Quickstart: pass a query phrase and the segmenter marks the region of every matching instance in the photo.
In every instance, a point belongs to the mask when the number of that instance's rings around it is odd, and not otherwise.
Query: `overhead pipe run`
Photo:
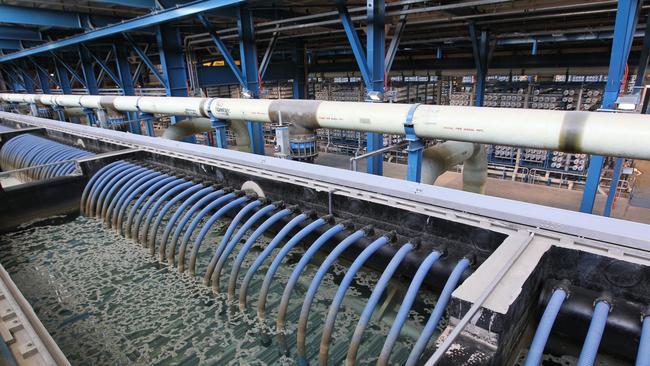
[[[173,97],[93,96],[67,96],[75,99],[84,108],[106,108],[111,104],[114,109],[124,112],[158,113],[208,118],[212,117],[224,120],[243,120],[262,123],[278,123],[280,111],[283,121],[309,129],[318,128],[342,129],[390,134],[405,134],[404,125],[410,109],[414,108],[412,123],[417,137],[502,145],[642,159],[650,160],[650,116],[631,114],[544,110],[526,110],[526,122],[522,123],[522,109],[457,106],[421,105],[390,103],[335,102],[308,100],[280,100]],[[60,96],[9,94],[1,94],[4,101],[31,100],[50,105],[54,101],[62,103]]]

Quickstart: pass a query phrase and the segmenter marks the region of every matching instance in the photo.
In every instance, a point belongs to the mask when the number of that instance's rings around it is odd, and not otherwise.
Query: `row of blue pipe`
[[[569,296],[568,290],[564,288],[559,287],[554,290],[542,316],[525,360],[525,366],[536,366],[540,365],[543,355],[544,349],[558,314],[564,302]],[[608,315],[611,309],[611,305],[606,299],[600,299],[595,302],[592,317],[582,349],[577,362],[577,366],[589,366],[594,365],[598,353],[598,349],[606,326]],[[636,360],[636,366],[650,366],[650,314],[641,316],[642,326],[642,332]]]
[[[5,171],[34,167],[39,168],[23,170],[17,175],[24,180],[42,180],[70,174],[75,171],[75,164],[72,160],[93,155],[93,153],[31,134],[21,134],[11,139],[4,144],[0,150],[0,167]],[[56,164],[56,163],[66,161],[65,163]]]
[[[277,271],[294,248],[315,232],[322,232],[301,257],[284,288],[276,323],[278,342],[283,350],[288,353],[285,335],[285,321],[292,293],[303,271],[321,249],[338,235],[352,228],[348,222],[335,224],[332,215],[317,218],[313,212],[299,212],[296,206],[287,207],[283,202],[273,202],[237,191],[182,177],[134,162],[116,161],[104,167],[91,177],[82,195],[81,212],[87,216],[100,218],[110,227],[139,242],[161,261],[177,267],[182,274],[187,268],[191,276],[202,273],[204,285],[211,286],[216,295],[222,292],[220,280],[226,263],[233,258],[226,295],[230,301],[238,298],[240,311],[246,311],[248,289],[252,279],[267,260],[271,260],[258,295],[257,317],[260,324],[265,324],[267,296]],[[326,259],[321,263],[303,299],[297,334],[298,363],[305,366],[312,355],[308,355],[305,344],[310,309],[322,281],[333,264],[358,241],[371,235],[374,231],[370,227],[352,231],[329,252]],[[384,234],[372,241],[353,261],[332,300],[322,334],[319,359],[321,365],[328,364],[328,351],[336,318],[346,293],[359,269],[381,249],[393,242],[394,234]],[[351,340],[346,363],[354,364],[364,333],[373,313],[395,273],[408,254],[417,250],[415,245],[406,242],[393,256],[383,271],[361,315]],[[434,251],[426,254],[409,286],[379,357],[378,365],[386,365],[419,291],[432,266],[441,258],[441,252]],[[415,365],[428,345],[442,317],[453,292],[470,264],[469,259],[461,259],[449,277],[427,322],[408,358],[406,365]],[[201,245],[215,223],[228,216],[233,217],[204,271],[196,268]],[[286,222],[263,250],[257,254],[251,266],[246,270],[237,295],[237,282],[245,259],[260,237],[279,222]],[[188,262],[186,258],[189,244],[191,249]],[[251,230],[243,245],[236,249]],[[168,217],[167,223],[162,227],[163,220]]]

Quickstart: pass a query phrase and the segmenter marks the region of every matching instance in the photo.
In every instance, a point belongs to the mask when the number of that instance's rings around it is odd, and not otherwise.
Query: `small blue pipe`
[[[418,361],[420,356],[424,351],[428,343],[438,326],[439,321],[442,317],[453,292],[461,279],[464,272],[471,264],[467,258],[463,258],[455,266],[446,283],[426,324],[409,356],[405,365],[410,366],[415,365]]]
[[[148,235],[148,246],[150,255],[155,255],[155,243],[158,230],[161,222],[168,212],[170,210],[180,201],[195,193],[205,187],[201,184],[194,184],[185,189],[181,192],[173,197],[158,211],[157,216],[154,223],[151,228],[149,228],[148,232],[149,233],[145,232],[145,239]],[[159,256],[164,257],[162,250]]]
[[[605,301],[600,300],[596,303],[591,321],[583,347],[576,365],[579,366],[592,366],[596,359],[601,339],[605,329],[607,319],[610,309],[610,305]]]
[[[259,321],[263,324],[265,317],[265,308],[267,297],[273,278],[283,259],[289,252],[295,246],[305,237],[325,224],[327,222],[322,218],[320,218],[311,223],[294,235],[285,245],[276,256],[271,264],[268,268],[261,287],[258,298],[257,315]]]
[[[128,214],[124,231],[124,235],[128,238],[131,238],[132,234],[132,227],[134,218],[140,207],[151,194],[155,194],[159,189],[178,179],[173,176],[166,176],[166,177],[148,188],[147,188],[145,192],[141,194],[132,207]]]
[[[127,174],[126,174],[109,186],[105,187],[106,191],[105,197],[102,202],[101,207],[98,212],[98,216],[101,218],[105,218],[110,203],[114,202],[116,196],[116,192],[124,186],[128,182],[133,178],[138,176],[139,174],[146,173],[145,169],[139,166],[138,166]]]
[[[336,318],[346,293],[354,278],[358,272],[366,262],[370,258],[380,249],[384,246],[389,243],[391,237],[383,236],[378,238],[366,247],[357,257],[348,269],[344,277],[340,283],[336,293],[329,308],[325,322],[320,345],[319,361],[321,365],[327,365],[328,361],[328,354],[332,333],[334,329]]]
[[[202,228],[195,240],[190,257],[189,266],[189,271],[192,276],[194,276],[196,272],[196,262],[198,258],[201,245],[204,238],[214,223],[231,210],[242,205],[251,199],[251,197],[245,196],[233,201],[224,206],[214,213]],[[242,210],[251,210],[255,207],[259,206],[262,202],[256,200],[246,205]],[[205,282],[205,278],[209,278],[208,272],[212,269],[208,268],[204,276],[204,284],[207,285]],[[218,247],[216,251],[220,251]]]
[[[108,214],[117,203],[121,197],[122,194],[128,189],[130,185],[150,172],[150,169],[140,168],[125,176],[121,179],[111,188],[103,205],[100,215],[108,225]]]
[[[221,272],[229,256],[248,230],[260,219],[278,208],[275,204],[270,204],[260,209],[247,220],[232,238],[225,248],[217,248],[211,261],[212,262],[216,261],[216,265],[210,275],[209,277],[207,271],[206,273],[205,279],[211,278],[213,291],[216,294],[220,292],[220,282]]]
[[[427,256],[422,262],[418,268],[407,290],[406,294],[393,323],[379,356],[377,363],[378,366],[384,366],[388,365],[389,359],[393,348],[400,334],[402,328],[408,317],[408,315],[415,300],[422,283],[428,274],[432,266],[441,256],[440,252],[434,251]]]
[[[86,215],[90,217],[94,216],[97,203],[100,194],[103,189],[113,177],[122,172],[134,166],[133,164],[127,163],[125,164],[121,164],[113,167],[102,176],[93,187],[91,190],[86,209]]]
[[[158,199],[155,203],[151,208],[144,222],[142,233],[142,237],[141,242],[143,247],[147,247],[149,231],[152,221],[155,215],[159,213],[162,206],[166,201],[179,194],[188,188],[194,185],[194,182],[182,180],[184,181],[180,184],[171,188],[161,196]]]
[[[266,259],[285,237],[296,227],[309,217],[305,213],[298,215],[294,218],[281,229],[264,249],[256,258],[251,266],[247,271],[241,285],[239,295],[239,307],[243,312],[246,308],[248,287],[255,273]]]
[[[276,213],[270,217],[263,223],[249,236],[239,252],[232,267],[229,280],[228,291],[228,301],[232,300],[234,297],[236,289],[236,284],[240,268],[246,256],[257,240],[262,234],[278,221],[293,213],[292,209],[287,208]]]
[[[285,330],[286,314],[288,307],[291,294],[303,271],[318,250],[336,235],[345,229],[345,224],[337,224],[318,237],[301,257],[300,260],[292,272],[283,292],[278,313],[276,324],[276,328],[281,349],[286,351],[287,347],[284,335]]]
[[[167,246],[166,241],[173,228],[174,230],[167,254],[167,263],[173,266],[175,262],[175,257],[176,245],[181,234],[186,225],[195,213],[199,211],[205,204],[221,196],[225,193],[223,190],[218,190],[208,194],[193,205],[183,217],[175,228],[168,223],[163,236],[163,245]]]
[[[135,188],[143,183],[145,179],[149,179],[159,173],[146,168],[144,168],[141,172],[130,180],[123,186],[113,198],[108,208],[107,213],[105,217],[105,222],[110,229],[111,225],[111,220],[114,214],[120,207],[124,200]]]
[[[120,172],[111,178],[105,185],[99,193],[96,203],[95,210],[92,216],[97,217],[101,214],[104,205],[104,201],[109,191],[111,191],[115,184],[121,179],[125,176],[141,168],[136,165],[132,165],[132,166]]]
[[[238,226],[243,219],[255,208],[259,206],[263,202],[256,200],[250,203],[238,212],[235,216],[231,221],[228,226],[216,249],[216,253],[220,253],[226,246]],[[213,272],[216,265],[217,257],[216,259],[214,255],[207,267],[203,281],[204,285],[208,285],[211,275]]]
[[[195,217],[191,222],[185,233],[182,238],[179,250],[179,256],[177,266],[180,273],[184,273],[185,263],[185,254],[188,243],[192,234],[203,218],[206,215],[214,209],[222,204],[223,204],[238,197],[233,193],[228,193],[218,198],[204,207]]]
[[[642,324],[642,328],[638,351],[636,361],[636,366],[650,366],[650,316],[644,316]]]
[[[90,186],[84,205],[84,210],[83,210],[86,215],[90,216],[90,210],[93,200],[95,200],[101,187],[107,182],[109,176],[113,174],[118,170],[124,169],[132,164],[120,161],[117,165],[112,166],[105,171],[100,173],[94,174],[97,178],[95,182]]]
[[[563,289],[559,288],[555,289],[547,305],[540,321],[529,350],[525,360],[524,366],[539,366],[542,360],[543,352],[554,323],[562,305],[568,294]]]
[[[129,205],[135,198],[136,196],[164,179],[169,178],[168,175],[154,171],[141,179],[141,181],[133,185],[132,189],[125,198],[122,199],[123,203],[118,203],[117,213],[113,220],[113,227],[117,229],[122,236],[123,232],[123,228],[122,225],[124,216]]]
[[[140,241],[140,226],[142,222],[144,216],[149,210],[158,200],[159,198],[170,190],[182,184],[187,183],[184,179],[174,177],[175,179],[161,187],[150,196],[142,207],[139,211],[133,225],[131,229],[131,234],[134,240],[138,242]]]
[[[159,254],[159,260],[162,264],[166,258],[167,252],[166,244],[170,233],[172,229],[175,225],[177,221],[186,209],[191,205],[201,198],[214,191],[214,187],[206,187],[198,191],[193,194],[178,207],[166,224],[165,229],[161,237],[161,241]]]
[[[301,310],[300,315],[297,333],[297,350],[298,356],[297,363],[302,366],[309,364],[306,354],[306,343],[307,325],[311,306],[321,282],[327,273],[329,269],[342,253],[361,238],[368,234],[365,230],[358,230],[347,237],[338,244],[330,253],[322,263],[314,277],[305,296]]]
[[[372,315],[380,300],[392,277],[402,261],[413,249],[413,245],[409,242],[400,247],[386,267],[376,284],[362,312],[352,337],[346,359],[346,365],[350,366],[356,364],[356,357],[362,341],[365,330],[371,319]]]
[[[111,168],[123,162],[119,160],[106,165],[97,171],[90,179],[86,185],[82,194],[80,202],[80,211],[83,215],[85,212],[85,205],[89,194],[92,187],[102,174]]]

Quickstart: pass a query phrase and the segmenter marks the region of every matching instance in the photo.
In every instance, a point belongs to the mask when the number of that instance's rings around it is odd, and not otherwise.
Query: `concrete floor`
[[[492,178],[488,178],[486,193],[489,195],[570,210],[578,211],[582,196],[582,191],[576,191],[565,189]],[[650,208],[642,207],[630,203],[626,197],[617,200],[612,211],[612,217],[643,223],[650,224]],[[328,153],[320,153],[315,163],[349,170],[349,161],[350,157]],[[462,174],[455,172],[447,172],[438,179],[435,185],[456,189],[461,189],[462,183]],[[383,167],[385,176],[402,179],[406,176],[406,166],[402,164],[389,163],[385,162]],[[648,163],[648,178],[637,183],[640,187],[637,192],[647,192],[650,198],[650,163]],[[601,214],[607,197],[599,193],[596,200],[594,213]],[[363,173],[366,169],[366,161],[360,161],[357,169]]]

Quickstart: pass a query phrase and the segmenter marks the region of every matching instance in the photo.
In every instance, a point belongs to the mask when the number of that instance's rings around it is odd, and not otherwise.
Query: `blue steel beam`
[[[154,0],[93,0],[96,2],[104,3],[113,5],[117,5],[138,8],[146,8],[153,9],[156,5]]]
[[[352,48],[353,53],[359,67],[363,79],[367,86],[371,85],[372,81],[368,68],[366,55],[354,25],[352,22],[351,17],[347,9],[346,2],[345,0],[336,0],[337,7],[344,29],[345,33]]]
[[[237,13],[237,22],[240,41],[240,55],[242,71],[242,75],[244,80],[244,89],[250,94],[252,98],[259,98],[259,80],[256,45],[254,35],[254,28],[252,16],[250,9],[245,6],[240,6]],[[247,122],[251,143],[251,152],[260,155],[265,155],[264,146],[263,125],[260,123]]]
[[[407,23],[408,14],[403,14],[405,15],[401,15],[393,33],[393,37],[389,45],[388,50],[386,54],[384,64],[385,62],[386,75],[388,75],[390,71],[398,49],[401,38]],[[411,5],[407,4],[403,6],[402,10],[406,11],[406,10],[410,9]]]
[[[43,73],[45,77],[49,80],[48,83],[51,82],[55,85],[59,85],[57,80],[52,77],[47,69],[31,58],[28,58],[32,65],[38,70],[39,80],[41,76],[41,73]]]
[[[124,33],[124,38],[128,41],[132,48],[140,58],[144,64],[145,64],[160,83],[166,88],[168,87],[166,79],[159,73],[155,65],[142,49],[141,50],[132,37],[128,33]]]
[[[293,79],[293,99],[306,99],[305,84],[306,79],[305,52],[304,42],[301,40],[297,40],[294,50],[293,57],[295,65],[294,71],[295,73]]]
[[[37,74],[42,93],[46,94],[50,94],[51,93],[51,89],[49,83],[49,74],[44,70],[40,68],[37,68]]]
[[[93,59],[95,63],[97,63],[104,72],[114,81],[117,86],[121,87],[121,85],[120,80],[107,64],[101,59],[94,54],[88,47],[83,44],[82,43],[81,48],[83,48],[87,54],[89,56]],[[98,80],[96,80],[96,84],[99,84]]]
[[[117,34],[132,31],[136,29],[149,27],[177,19],[182,17],[191,16],[207,11],[243,3],[245,0],[204,0],[190,3],[173,8],[161,11],[115,24],[85,32],[82,34],[28,49],[0,57],[0,63],[36,54],[74,45]]]
[[[40,32],[28,29],[21,28],[9,26],[0,26],[0,38],[4,39],[13,40],[22,40],[39,41],[43,40]]]
[[[204,27],[208,32],[215,45],[221,54],[224,59],[224,61],[230,68],[241,85],[245,85],[244,77],[242,73],[231,54],[226,46],[217,34],[215,30],[212,26],[208,20],[204,15],[200,14],[197,17]]]
[[[167,25],[160,25],[157,30],[157,41],[163,78],[166,80],[166,92],[167,96],[172,96],[177,97],[184,96],[188,96],[187,85],[187,69],[183,53],[181,36],[178,28]]]
[[[22,47],[21,42],[17,40],[5,39],[0,39],[0,49],[13,50],[17,50],[22,49]],[[2,36],[0,33],[0,37]]]
[[[264,79],[267,69],[271,61],[272,55],[274,51],[280,32],[275,31],[272,35],[272,37],[268,45],[261,62],[259,71],[260,79]]]
[[[66,71],[67,69],[67,73],[65,73],[68,84],[70,84],[69,80],[68,73],[76,80],[85,88],[86,88],[85,80],[81,78],[71,66],[67,64],[67,62],[57,55],[55,53],[51,52],[52,57],[53,56],[56,61],[58,66],[62,66]],[[69,92],[67,93],[64,92],[65,94],[69,94]],[[63,88],[63,85],[60,86]]]
[[[94,70],[93,60],[88,49],[86,47],[81,46],[78,50],[79,55],[81,62],[83,77],[84,75],[85,84],[88,94],[92,95],[96,95],[99,93],[98,88],[96,77]]]
[[[483,104],[485,92],[485,85],[487,73],[488,63],[489,44],[487,31],[483,30],[478,39],[474,23],[469,23],[469,32],[472,44],[473,55],[476,67],[476,75],[477,73],[475,105],[478,106],[482,106]]]
[[[385,4],[384,0],[369,0],[366,2],[367,10],[368,25],[367,46],[367,65],[370,81],[367,86],[368,91],[378,93],[383,102],[385,79]],[[367,167],[367,173],[379,175],[383,175],[383,154],[378,154],[368,158]],[[367,133],[366,135],[368,152],[379,150],[383,147],[383,135],[379,133]]]
[[[26,7],[7,5],[0,5],[0,23],[21,24],[53,27],[70,28],[79,29],[83,28],[83,20],[81,14],[47,9],[32,8]]]
[[[127,51],[128,48],[126,44],[122,43],[113,45],[113,52],[115,56],[116,70],[120,80],[120,85],[122,89],[122,95],[131,96],[135,95],[134,82],[131,73],[131,67],[128,60],[129,54]],[[138,134],[142,133],[140,124],[139,123],[130,123],[129,128],[130,132]],[[127,112],[127,121],[133,121],[137,119],[137,113],[133,112]]]
[[[617,7],[614,34],[607,81],[603,95],[602,108],[608,110],[614,109],[616,101],[620,92],[621,84],[635,32],[640,3],[638,0],[619,0]],[[590,160],[586,183],[580,207],[580,212],[592,213],[600,181],[603,164],[605,160],[603,156],[595,155],[591,155]],[[612,194],[615,194],[616,188],[615,186],[610,189]]]

